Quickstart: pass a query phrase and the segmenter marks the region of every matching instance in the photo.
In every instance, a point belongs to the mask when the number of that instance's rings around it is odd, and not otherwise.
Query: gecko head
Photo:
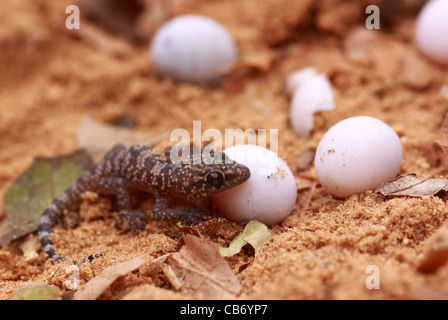
[[[183,164],[180,169],[183,173],[177,176],[185,177],[182,182],[182,192],[178,192],[191,199],[203,198],[230,189],[239,185],[248,180],[251,174],[249,168],[231,159],[225,153],[218,151],[208,153],[198,153],[191,156],[189,164]]]

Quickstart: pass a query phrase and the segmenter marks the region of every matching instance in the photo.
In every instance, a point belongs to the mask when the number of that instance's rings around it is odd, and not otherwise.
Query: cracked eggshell
[[[254,145],[239,145],[223,150],[232,159],[247,166],[251,170],[251,175],[248,181],[234,188],[212,196],[212,201],[220,211],[222,215],[230,220],[238,222],[247,222],[251,220],[257,220],[267,225],[272,225],[277,224],[284,220],[292,211],[295,205],[297,197],[297,189],[294,177],[287,164],[273,152],[265,148]]]
[[[307,67],[294,72],[289,75],[286,81],[286,90],[288,94],[292,96],[297,88],[305,81],[318,74],[316,68],[312,67]]]
[[[218,22],[210,18],[199,15],[182,15],[174,18],[163,25],[154,36],[150,48],[150,55],[154,65],[158,72],[179,81],[190,82],[209,82],[215,80],[219,77],[222,68],[229,66],[237,58],[237,47],[230,33]]]
[[[305,78],[295,91],[292,98],[290,109],[290,120],[294,131],[299,135],[303,137],[308,137],[314,125],[313,116],[315,112],[334,110],[335,107],[333,95],[330,82],[325,75],[320,74]]]
[[[429,58],[436,62],[444,65],[448,65],[448,1],[444,0],[433,0],[428,2],[427,2],[418,15],[415,28],[415,40],[417,45],[421,52]]]
[[[375,189],[384,182],[395,177],[399,171],[402,160],[402,147],[399,137],[392,128],[385,123],[375,118],[364,116],[358,116],[343,120],[328,130],[321,140],[317,148],[314,161],[316,173],[318,180],[327,191],[337,197],[345,198],[351,195]]]

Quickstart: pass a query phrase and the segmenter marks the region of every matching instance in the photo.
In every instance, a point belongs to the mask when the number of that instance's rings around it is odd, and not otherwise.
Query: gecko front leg
[[[140,229],[144,228],[146,225],[145,219],[149,217],[145,212],[132,210],[129,197],[128,188],[127,184],[125,179],[120,177],[109,177],[99,179],[97,187],[95,189],[98,193],[108,195],[116,195],[119,207],[120,213],[116,220],[115,226],[118,228],[122,219],[126,219],[129,225],[134,231],[138,233]]]
[[[156,194],[156,199],[153,208],[153,218],[156,220],[174,220],[172,219],[180,220],[183,224],[188,225],[194,225],[199,223],[205,220],[209,217],[207,209],[202,208],[195,206],[188,208],[169,208],[169,199]]]

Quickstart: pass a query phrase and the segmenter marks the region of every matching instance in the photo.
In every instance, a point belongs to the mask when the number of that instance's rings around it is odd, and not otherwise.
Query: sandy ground
[[[428,146],[441,137],[440,126],[448,107],[448,102],[441,93],[441,88],[448,85],[447,70],[430,62],[419,54],[413,41],[416,1],[400,1],[399,11],[377,2],[382,11],[381,30],[366,30],[365,25],[367,1],[222,0],[218,1],[175,1],[167,12],[158,12],[141,45],[107,31],[83,18],[80,30],[67,30],[65,8],[72,3],[68,0],[0,1],[0,207],[6,189],[30,164],[34,157],[53,157],[77,150],[76,129],[83,116],[88,115],[111,124],[126,115],[137,122],[133,129],[159,134],[178,128],[192,129],[192,120],[202,120],[202,128],[279,129],[279,154],[292,169],[299,184],[297,203],[292,213],[279,225],[272,227],[273,239],[256,254],[249,247],[227,260],[242,285],[240,298],[253,299],[391,299],[448,298],[448,263],[426,274],[417,270],[419,254],[424,253],[434,234],[446,224],[448,212],[446,201],[438,196],[390,198],[370,192],[345,199],[334,199],[318,183],[314,189],[315,169],[298,170],[297,161],[303,153],[316,147],[323,134],[335,123],[350,116],[365,115],[379,118],[394,128],[400,137],[405,152],[400,173],[414,172],[421,176],[444,176],[448,168],[428,156]],[[160,21],[181,13],[197,13],[207,15],[223,23],[235,37],[240,51],[238,64],[219,83],[209,86],[182,84],[158,77],[148,56],[149,37]],[[93,217],[82,219],[79,228],[66,230],[57,225],[52,238],[62,256],[82,257],[95,252],[104,252],[105,256],[81,268],[81,286],[109,266],[147,252],[154,258],[178,250],[182,232],[175,222],[150,221],[146,229],[139,234],[116,231],[110,199],[101,199],[94,203],[83,203],[81,217],[97,212]],[[315,128],[308,139],[300,138],[292,130],[288,121],[289,98],[284,89],[285,79],[292,71],[312,65],[331,78],[337,109],[315,115]],[[0,248],[0,299],[10,299],[20,287],[33,282],[44,282],[64,289],[64,274],[51,264],[40,249],[38,259],[26,262],[19,250],[19,240]],[[154,275],[144,267],[115,281],[101,294],[101,299],[121,299],[133,291],[135,298],[159,299],[199,297],[193,292],[176,292],[162,271]],[[196,227],[206,239],[225,246],[243,227],[235,223],[215,218]],[[366,268],[372,265],[379,268],[380,289],[368,289]],[[154,199],[150,197],[140,204],[149,211]]]

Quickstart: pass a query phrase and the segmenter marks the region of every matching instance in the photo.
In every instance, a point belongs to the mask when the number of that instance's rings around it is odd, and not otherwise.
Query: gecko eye
[[[207,184],[213,187],[217,188],[221,187],[224,183],[225,179],[224,173],[220,171],[212,171],[208,173],[205,178]]]

